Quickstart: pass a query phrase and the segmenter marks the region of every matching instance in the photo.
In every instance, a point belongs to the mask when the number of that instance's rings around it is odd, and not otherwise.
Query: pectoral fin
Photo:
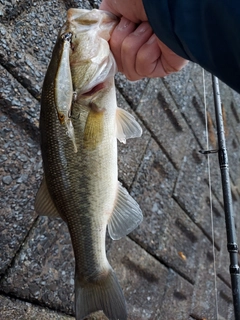
[[[131,138],[140,137],[142,133],[142,129],[138,123],[131,114],[124,110],[119,108],[118,107],[116,113],[117,133],[117,139],[121,142],[126,143],[126,139]]]
[[[87,118],[85,127],[84,132],[84,139],[83,137],[84,144],[84,148],[92,150],[95,149],[98,144],[102,141],[103,137],[103,124],[104,111],[99,112],[94,110],[90,110],[90,111]]]
[[[47,217],[56,218],[54,217],[59,218],[60,216],[54,204],[47,188],[45,177],[44,177],[42,181],[41,185],[37,193],[35,201],[35,210],[38,215],[49,216]]]
[[[112,215],[108,223],[108,231],[110,236],[113,240],[117,240],[128,234],[132,231],[141,223],[143,218],[141,209],[135,200],[131,197],[126,189],[119,183],[118,193],[115,207]]]

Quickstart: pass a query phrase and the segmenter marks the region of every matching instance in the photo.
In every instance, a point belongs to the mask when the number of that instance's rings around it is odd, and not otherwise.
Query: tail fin
[[[76,320],[82,320],[86,318],[89,314],[97,311],[102,310],[109,319],[110,320],[127,320],[127,316],[125,300],[122,290],[119,284],[116,276],[113,270],[111,268],[107,276],[104,280],[92,283],[86,284],[83,288],[75,275],[75,302]]]

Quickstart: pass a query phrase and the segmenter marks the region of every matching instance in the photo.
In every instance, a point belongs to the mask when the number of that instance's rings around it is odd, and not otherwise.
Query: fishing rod
[[[233,214],[232,199],[230,182],[228,160],[225,137],[220,94],[218,78],[212,75],[212,81],[214,98],[214,102],[216,122],[218,141],[218,150],[208,150],[201,153],[208,154],[218,152],[219,162],[220,167],[222,184],[224,207],[227,238],[227,246],[229,254],[230,260],[230,267],[229,267],[231,279],[233,302],[235,320],[240,320],[240,270],[238,262],[238,248]]]

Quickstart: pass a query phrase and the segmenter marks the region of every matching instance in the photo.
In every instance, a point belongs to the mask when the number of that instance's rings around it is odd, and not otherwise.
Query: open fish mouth
[[[105,82],[102,82],[98,84],[93,87],[93,88],[86,92],[81,94],[84,98],[85,95],[86,97],[91,96],[98,92],[106,87],[106,86]]]
[[[78,97],[87,97],[92,96],[105,89],[111,86],[115,75],[117,71],[117,68],[115,60],[111,52],[109,52],[109,54],[107,58],[99,65],[99,67],[92,80],[76,92]]]

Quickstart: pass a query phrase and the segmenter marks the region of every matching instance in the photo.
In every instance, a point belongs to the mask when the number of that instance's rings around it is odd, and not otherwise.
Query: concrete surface
[[[221,186],[217,155],[210,155],[211,167],[216,266],[216,289],[214,283],[214,277],[207,158],[198,152],[206,147],[206,142],[202,70],[190,62],[187,67],[179,73],[163,79],[146,79],[132,83],[119,73],[116,78],[118,105],[135,115],[143,129],[143,137],[129,141],[126,145],[119,145],[119,179],[126,186],[143,210],[144,222],[125,239],[113,242],[107,237],[107,255],[118,276],[126,298],[130,320],[156,319],[165,320],[216,319],[215,290],[217,290],[219,319],[233,319],[228,258]],[[0,128],[1,132],[0,171],[0,244],[0,320],[27,319],[74,319],[74,257],[67,227],[61,220],[38,217],[34,211],[34,199],[42,177],[38,124],[42,83],[58,31],[66,16],[66,10],[71,7],[88,8],[97,8],[100,1],[88,0],[54,0],[46,1],[14,0],[10,1],[0,0]],[[238,94],[221,84],[234,208],[237,232],[240,228],[240,181],[239,177],[240,165],[240,99]],[[207,98],[210,148],[217,147],[210,74],[205,73]],[[100,311],[88,319],[107,319]]]

